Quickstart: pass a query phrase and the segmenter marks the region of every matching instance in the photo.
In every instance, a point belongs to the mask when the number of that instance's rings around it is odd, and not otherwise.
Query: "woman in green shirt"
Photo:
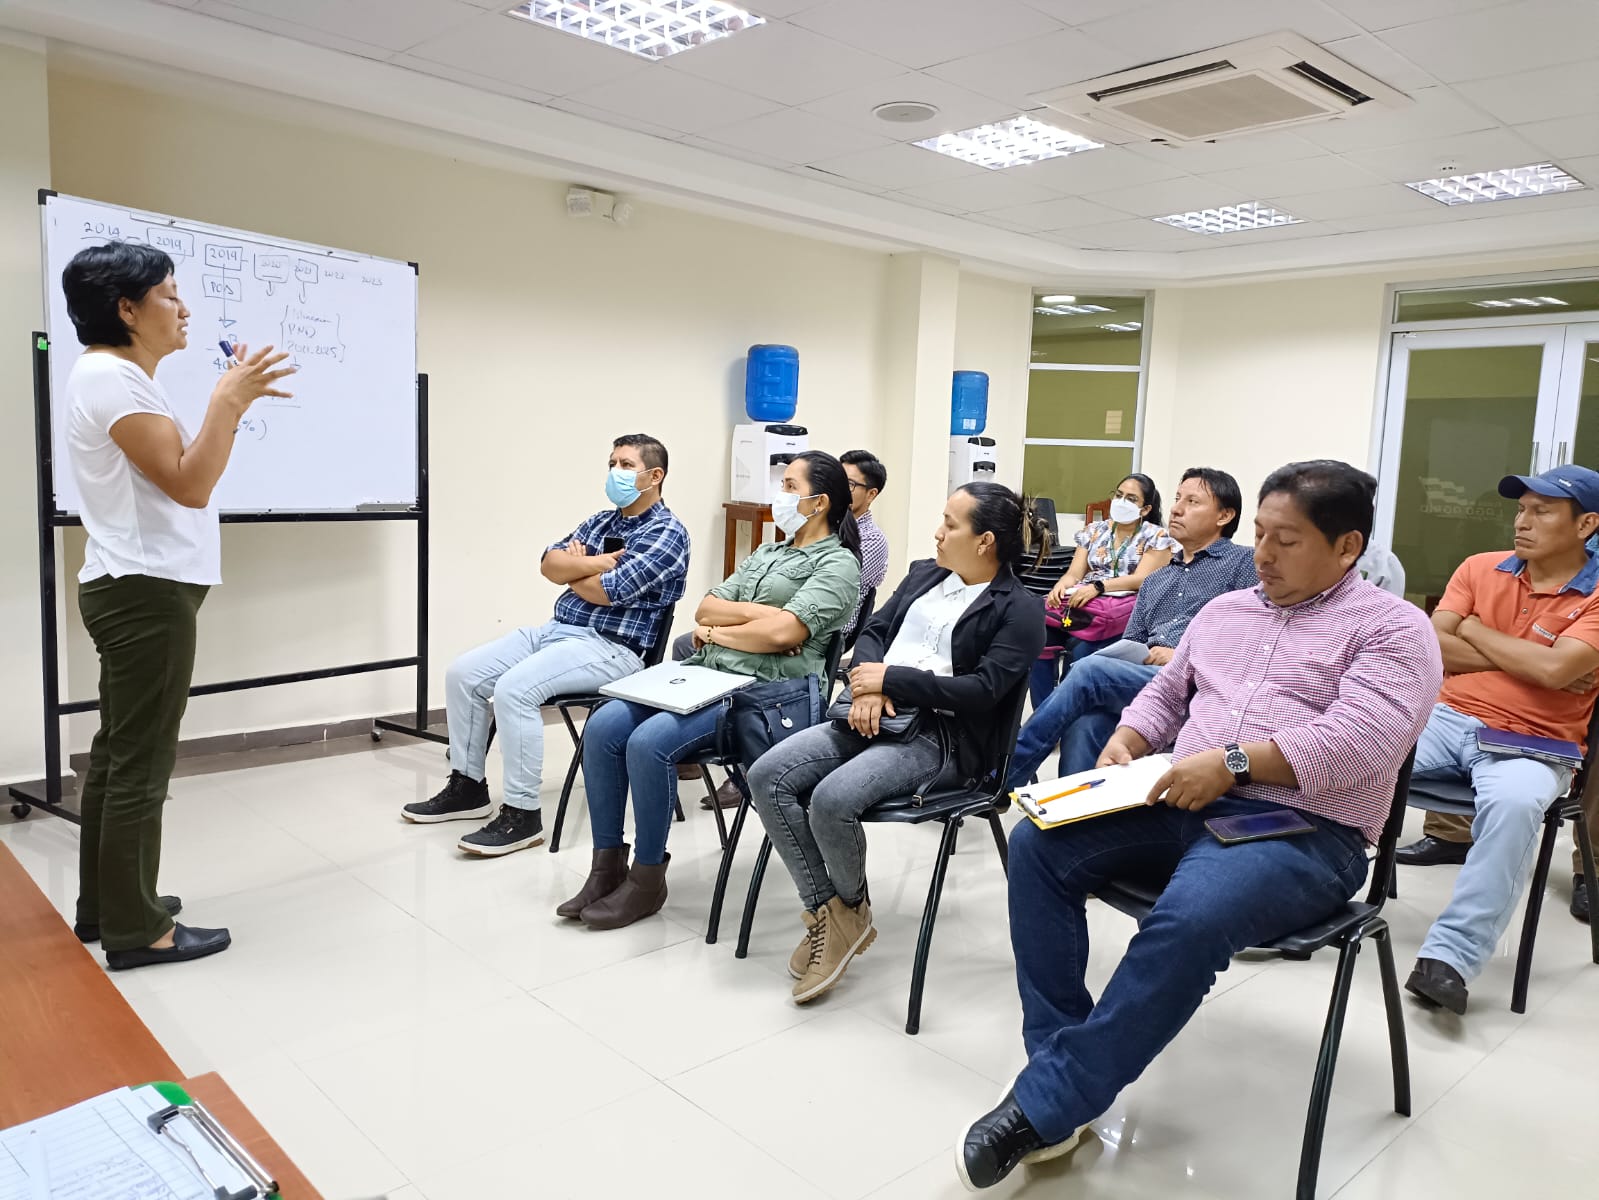
[[[729,578],[708,593],[696,611],[692,664],[772,680],[822,673],[828,639],[846,623],[859,599],[859,535],[850,508],[849,481],[839,460],[817,450],[799,454],[788,466],[772,514],[787,540],[758,547]],[[675,798],[676,764],[711,747],[721,706],[713,705],[682,716],[620,699],[597,708],[586,722],[583,739],[583,767],[595,847],[590,875],[578,894],[558,907],[558,914],[598,929],[616,929],[658,912],[666,899],[667,840]],[[623,838],[627,794],[631,785],[636,836],[631,871]]]

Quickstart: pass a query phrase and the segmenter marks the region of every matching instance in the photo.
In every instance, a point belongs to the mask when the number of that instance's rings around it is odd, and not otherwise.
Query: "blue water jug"
[[[951,436],[968,436],[982,433],[986,425],[989,379],[987,373],[979,371],[958,370],[953,373],[951,422]]]
[[[762,345],[750,346],[747,359],[745,404],[747,415],[752,422],[759,424],[787,422],[794,417],[797,407],[799,367],[799,351],[790,345]]]

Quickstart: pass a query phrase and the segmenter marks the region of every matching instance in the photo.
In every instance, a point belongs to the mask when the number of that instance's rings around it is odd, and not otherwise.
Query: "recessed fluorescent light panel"
[[[915,142],[915,145],[990,169],[997,170],[1063,156],[1082,151],[1102,148],[1102,144],[1025,116],[1019,116],[1011,120],[977,127]]]
[[[764,19],[734,5],[713,0],[531,0],[508,11],[511,16],[623,50],[642,58],[657,60],[765,23]]]
[[[1250,203],[1199,210],[1153,218],[1157,222],[1185,230],[1205,234],[1219,234],[1302,223],[1302,219],[1259,203]]]
[[[1046,295],[1038,298],[1039,303],[1048,305],[1057,304],[1071,304],[1076,302],[1076,295]]]
[[[1132,332],[1141,330],[1142,326],[1142,322],[1127,322],[1123,323],[1112,323],[1102,324],[1098,327],[1108,331],[1119,332]]]
[[[1567,306],[1567,301],[1551,296],[1540,296],[1536,297],[1512,297],[1504,299],[1492,299],[1472,302],[1473,306],[1494,309],[1539,308],[1547,306]]]
[[[1520,167],[1410,182],[1406,186],[1447,206],[1512,199],[1575,190],[1585,186],[1583,182],[1551,163],[1540,163]]]
[[[1114,310],[1104,306],[1093,304],[1040,304],[1034,308],[1035,314],[1060,316],[1079,315],[1110,312]]]

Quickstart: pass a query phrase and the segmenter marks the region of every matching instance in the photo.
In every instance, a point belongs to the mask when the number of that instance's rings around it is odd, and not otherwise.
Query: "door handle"
[[[1567,454],[1568,444],[1565,440],[1558,443],[1558,449],[1555,466],[1565,464],[1567,460]]]
[[[1540,444],[1537,440],[1532,441],[1531,461],[1529,467],[1529,474],[1536,474],[1538,471]]]

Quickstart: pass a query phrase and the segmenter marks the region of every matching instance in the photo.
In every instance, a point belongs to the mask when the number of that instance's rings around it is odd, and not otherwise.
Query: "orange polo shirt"
[[[1519,557],[1490,552],[1468,557],[1455,572],[1437,608],[1465,616],[1475,615],[1489,628],[1544,646],[1552,646],[1559,637],[1572,637],[1599,648],[1599,556],[1590,555],[1588,566],[1557,592],[1534,592]],[[1538,686],[1497,670],[1446,676],[1439,701],[1496,729],[1584,744],[1597,693],[1582,695]]]

